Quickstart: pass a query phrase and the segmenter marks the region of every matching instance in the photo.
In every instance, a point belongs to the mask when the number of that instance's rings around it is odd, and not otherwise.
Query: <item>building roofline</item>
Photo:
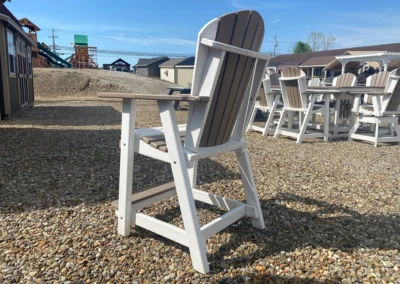
[[[3,14],[0,14],[0,19],[6,22],[12,26],[17,30],[19,31],[22,36],[34,46],[36,47],[37,46],[35,42],[29,37],[23,29],[19,26],[9,17]]]

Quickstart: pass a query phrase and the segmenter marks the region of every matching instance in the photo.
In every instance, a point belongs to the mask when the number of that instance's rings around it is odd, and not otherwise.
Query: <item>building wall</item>
[[[176,69],[176,74],[177,78],[176,83],[181,86],[186,87],[187,87],[191,86],[193,77],[194,67],[181,67],[177,66]]]
[[[137,67],[136,74],[140,76],[147,76],[145,77],[149,76],[148,69],[147,67]]]
[[[176,78],[175,74],[176,72],[174,67],[161,67],[160,70],[160,79],[163,80],[173,83],[176,83]],[[167,73],[167,74],[164,73],[168,72]]]
[[[0,21],[0,61],[2,84],[2,95],[3,97],[2,102],[4,111],[2,113],[3,118],[12,116],[16,114],[21,111],[20,96],[20,92],[18,82],[18,59],[16,41],[18,36],[25,41],[25,40],[20,34],[19,30],[14,29],[13,27]],[[16,49],[14,58],[15,74],[9,74],[9,59],[7,41],[7,34],[6,27],[14,33],[14,44]],[[31,76],[28,77],[27,87],[28,91],[28,104],[23,108],[25,109],[31,107],[33,104],[34,99],[33,78],[33,72]],[[31,48],[33,47],[27,41],[28,46]]]
[[[153,64],[152,64],[148,66],[148,76],[151,77],[155,77],[160,78],[160,70],[159,65],[162,63],[158,62]]]

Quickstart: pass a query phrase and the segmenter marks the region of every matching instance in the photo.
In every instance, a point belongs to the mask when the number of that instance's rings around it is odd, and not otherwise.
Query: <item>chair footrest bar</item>
[[[247,205],[243,204],[228,212],[207,224],[200,228],[204,238],[207,239],[211,237],[227,227],[238,220],[246,215],[246,206]]]
[[[132,206],[135,210],[139,210],[143,208],[151,205],[157,202],[159,202],[175,195],[176,195],[175,182],[171,182],[166,184],[133,194],[132,195]],[[112,206],[114,209],[118,209],[118,200],[112,202]]]
[[[195,200],[203,202],[212,205],[217,206],[220,208],[227,210],[232,210],[240,206],[245,206],[245,215],[254,218],[258,218],[257,212],[253,206],[243,203],[231,199],[225,198],[221,196],[206,192],[195,189],[192,189],[193,195]]]
[[[165,222],[158,220],[154,218],[141,213],[136,213],[136,225],[153,232],[187,247],[189,246],[185,230],[179,228],[175,226]]]

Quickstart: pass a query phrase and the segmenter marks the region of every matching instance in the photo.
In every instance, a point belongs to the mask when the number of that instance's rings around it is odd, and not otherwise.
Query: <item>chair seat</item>
[[[330,101],[329,103],[329,107],[332,108],[336,107],[335,106],[335,101]],[[325,101],[316,101],[315,104],[318,105],[325,105]]]
[[[263,106],[259,105],[254,107],[261,110],[269,110],[272,108],[268,106]],[[276,110],[281,110],[284,106],[284,104],[282,103],[278,103],[276,107]]]
[[[162,127],[158,127],[154,128],[148,128],[136,129],[135,131],[135,135],[139,137],[139,139],[145,143],[150,145],[150,146],[163,152],[168,152],[168,150],[165,139],[164,131]],[[186,130],[186,124],[178,125],[178,127],[182,143],[184,143],[185,136]]]
[[[374,113],[374,109],[373,105],[369,104],[362,104],[364,105],[360,105],[359,113],[366,114],[372,114]]]

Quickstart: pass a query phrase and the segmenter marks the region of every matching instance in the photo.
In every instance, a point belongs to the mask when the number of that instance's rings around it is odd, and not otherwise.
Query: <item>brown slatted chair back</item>
[[[279,86],[279,82],[280,74],[275,73],[270,75],[266,75],[266,79],[264,79],[259,92],[260,101],[259,104],[264,107],[272,106],[273,101],[273,97],[268,94],[272,91],[271,88],[273,86]]]
[[[302,97],[298,78],[304,74],[300,69],[290,66],[281,71],[282,78],[294,78],[291,80],[280,80],[284,101],[285,107],[294,108],[303,108]],[[305,75],[304,77],[304,84],[305,82]]]
[[[276,73],[269,75],[271,86],[279,86],[280,84],[279,79],[281,76],[280,74]]]
[[[392,93],[389,100],[388,100],[387,104],[384,102],[382,103],[384,108],[383,111],[386,112],[399,112],[400,100],[400,85],[399,81],[400,73],[400,68],[398,68],[390,73],[388,80],[388,85],[386,89],[386,91],[391,91]]]
[[[371,75],[367,80],[367,86],[374,87],[386,87],[388,80],[390,72],[386,71],[384,71]]]
[[[209,147],[221,145],[230,140],[235,123],[255,66],[255,59],[240,55],[227,52],[224,59],[214,92],[211,96],[211,100],[201,137],[199,147]],[[219,18],[215,41],[254,51],[259,51],[261,46],[264,35],[264,23],[262,18],[258,12],[246,10],[225,15]]]
[[[333,86],[340,87],[347,87],[354,86],[356,77],[354,74],[350,73],[347,73],[340,75],[335,78],[336,80],[333,81]]]
[[[264,84],[261,84],[261,87],[260,87],[258,96],[260,97],[260,101],[259,102],[260,106],[267,107],[268,107],[267,97],[266,96],[266,92],[264,86]]]

